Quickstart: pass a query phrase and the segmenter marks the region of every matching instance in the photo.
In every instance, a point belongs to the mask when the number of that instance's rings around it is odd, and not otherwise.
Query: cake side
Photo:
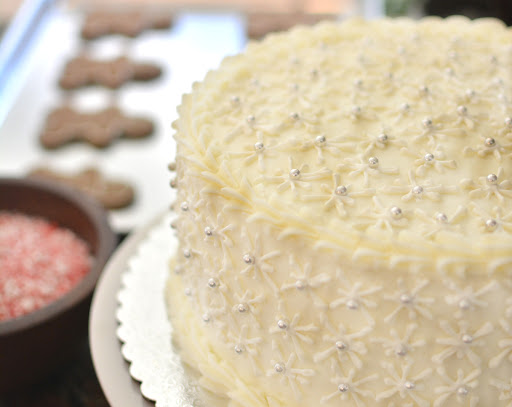
[[[427,18],[418,23],[409,20],[351,21],[341,24],[325,23],[312,28],[298,28],[250,45],[245,54],[226,59],[219,70],[211,73],[184,98],[175,127],[177,144],[178,232],[181,250],[168,287],[168,299],[177,337],[190,363],[201,371],[206,387],[229,395],[234,406],[303,406],[320,405],[375,406],[504,405],[510,402],[510,314],[510,226],[512,186],[509,180],[512,127],[508,65],[512,56],[510,31],[492,19],[471,22],[461,18],[445,20]]]

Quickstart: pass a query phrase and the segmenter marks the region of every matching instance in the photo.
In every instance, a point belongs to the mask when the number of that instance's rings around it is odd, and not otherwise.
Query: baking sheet
[[[180,103],[182,94],[188,92],[193,82],[202,79],[208,70],[216,68],[224,57],[239,52],[246,43],[244,19],[236,12],[174,11],[174,22],[171,29],[147,31],[134,39],[112,36],[85,43],[80,39],[79,32],[85,13],[63,2],[53,2],[50,7],[46,7],[37,27],[32,27],[32,39],[23,43],[16,69],[3,74],[0,80],[5,85],[0,96],[0,176],[23,176],[35,166],[48,166],[55,170],[74,173],[88,166],[96,166],[108,178],[124,180],[133,185],[136,191],[136,199],[133,205],[125,209],[109,211],[111,226],[119,233],[126,233],[145,223],[172,203],[174,193],[168,185],[173,175],[167,171],[167,166],[173,159],[175,152],[171,124],[177,118],[176,107]],[[75,143],[52,151],[43,150],[38,141],[39,133],[49,112],[66,101],[81,111],[96,111],[109,105],[114,100],[125,113],[152,119],[156,126],[154,135],[145,140],[120,140],[101,150],[88,145]],[[163,75],[155,81],[143,84],[128,83],[116,91],[93,87],[66,93],[58,88],[57,83],[64,64],[84,50],[93,58],[110,59],[123,54],[135,60],[155,63],[163,69]]]

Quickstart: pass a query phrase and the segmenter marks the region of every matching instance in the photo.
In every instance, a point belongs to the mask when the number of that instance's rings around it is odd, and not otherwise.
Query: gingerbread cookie
[[[57,182],[79,190],[99,201],[106,209],[119,209],[129,206],[134,200],[135,193],[133,188],[129,184],[119,181],[106,179],[97,168],[88,168],[76,174],[68,175],[44,167],[34,169],[28,173],[27,177],[40,178]]]
[[[333,20],[338,17],[332,14],[316,14],[294,13],[284,13],[280,14],[276,13],[250,13],[247,17],[247,34],[250,39],[260,39],[269,33],[283,31],[287,30],[296,25],[311,25],[324,20]]]
[[[60,87],[64,89],[74,89],[90,85],[99,85],[114,89],[118,88],[128,81],[149,81],[160,76],[162,72],[160,68],[152,64],[141,63],[137,63],[125,57],[120,57],[112,60],[100,61],[81,56],[72,59],[66,65],[59,81]]]
[[[78,112],[69,107],[62,107],[55,110],[48,115],[45,126],[40,135],[40,141],[43,146],[48,149],[54,149],[75,141],[82,141],[87,142],[98,148],[106,147],[118,138],[137,139],[148,137],[153,133],[154,129],[153,121],[143,118],[136,118],[127,116],[115,107],[108,108],[94,113],[84,113]]]
[[[117,34],[133,38],[138,36],[144,31],[152,29],[168,29],[172,24],[172,17],[167,13],[151,13],[140,11],[100,11],[89,14],[84,21],[81,32],[82,39],[90,40],[95,39],[103,36]]]

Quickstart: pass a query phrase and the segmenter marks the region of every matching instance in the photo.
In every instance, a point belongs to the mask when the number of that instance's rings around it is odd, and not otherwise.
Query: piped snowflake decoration
[[[267,371],[267,376],[276,377],[280,378],[280,381],[289,385],[297,399],[300,399],[300,394],[299,386],[309,383],[308,378],[314,376],[315,371],[311,369],[303,369],[295,367],[295,364],[297,360],[297,355],[292,352],[286,361],[285,361],[280,352],[277,352],[279,356],[279,360],[272,359],[271,362],[272,368]]]
[[[363,399],[372,399],[374,396],[372,392],[364,389],[364,385],[369,382],[374,381],[378,379],[378,374],[373,374],[359,379],[355,379],[356,373],[356,369],[350,369],[348,375],[344,375],[336,374],[330,381],[336,386],[336,390],[320,399],[320,403],[324,404],[337,397],[340,399],[342,404],[349,403],[351,399],[357,407],[367,407]]]
[[[237,336],[233,335],[230,331],[229,336],[230,342],[229,344],[235,353],[239,355],[247,355],[255,372],[260,372],[257,366],[258,346],[263,340],[261,337],[252,337],[252,338],[248,336],[249,327],[247,324],[243,324],[240,329],[240,334]]]
[[[373,157],[365,158],[361,157],[356,159],[350,157],[344,159],[342,164],[338,165],[336,169],[342,172],[348,172],[348,176],[354,177],[362,174],[364,182],[363,186],[368,188],[370,177],[378,174],[395,175],[399,173],[399,169],[395,167],[386,168],[381,166],[377,157]]]
[[[423,149],[417,152],[409,150],[409,148],[405,147],[401,149],[401,153],[408,155],[414,158],[415,173],[417,176],[424,177],[429,170],[432,169],[439,173],[444,173],[446,169],[453,169],[457,168],[457,164],[455,160],[446,160],[445,154],[441,147],[438,143],[434,148],[427,150]]]
[[[499,354],[493,357],[489,362],[489,367],[494,368],[498,367],[506,357],[512,362],[512,327],[506,320],[502,319],[500,323],[502,329],[509,337],[502,339],[498,342],[498,347],[502,350]]]
[[[397,307],[387,316],[383,319],[387,323],[391,322],[402,310],[406,311],[407,315],[409,319],[416,319],[418,315],[420,315],[428,319],[432,319],[432,314],[427,307],[435,302],[435,298],[421,296],[420,292],[429,284],[429,280],[421,280],[412,290],[408,290],[403,279],[401,278],[397,281],[398,289],[393,295],[385,295],[384,298],[389,301],[397,303]]]
[[[481,158],[484,158],[490,155],[492,155],[500,162],[511,157],[512,155],[512,143],[501,143],[494,138],[490,137],[484,137],[479,145],[473,148],[467,146],[464,150],[465,155],[476,155]]]
[[[398,394],[402,400],[411,399],[414,405],[421,407],[427,407],[431,404],[419,395],[424,389],[424,385],[420,381],[432,375],[432,369],[428,368],[414,375],[411,372],[413,365],[412,361],[409,361],[402,364],[398,372],[393,363],[383,363],[383,367],[388,371],[388,376],[384,378],[384,383],[388,388],[388,389],[376,395],[376,400],[379,402],[388,399]]]
[[[480,347],[485,345],[485,341],[484,337],[493,331],[493,325],[489,322],[484,323],[480,328],[473,332],[469,330],[469,324],[465,321],[459,321],[459,329],[455,331],[447,321],[441,321],[439,326],[450,336],[445,338],[439,338],[435,341],[446,348],[431,358],[436,363],[442,364],[444,361],[454,355],[459,359],[466,357],[473,366],[479,367],[481,360],[477,353],[473,349],[475,346]]]
[[[435,146],[437,141],[443,140],[450,137],[462,137],[466,135],[465,131],[459,128],[448,128],[444,129],[439,125],[435,125],[431,117],[427,117],[422,120],[420,134],[414,136],[413,140],[416,142],[422,142],[427,141],[428,146],[431,148]]]
[[[492,233],[493,232],[512,232],[512,212],[506,215],[503,214],[503,208],[498,206],[494,206],[490,212],[484,209],[475,203],[471,203],[471,209],[474,214],[480,218],[481,224],[481,229],[486,232]]]
[[[370,341],[374,343],[381,343],[385,351],[386,356],[391,356],[393,355],[402,358],[406,358],[409,356],[410,352],[425,345],[426,341],[422,339],[411,341],[411,338],[414,332],[418,328],[418,324],[408,324],[405,329],[405,333],[402,338],[393,327],[390,331],[390,338],[374,338]]]
[[[277,316],[275,326],[270,327],[269,332],[271,334],[277,334],[282,335],[284,339],[289,341],[292,343],[294,350],[298,357],[302,360],[304,353],[302,346],[303,343],[311,345],[314,341],[307,335],[320,330],[315,324],[311,323],[304,325],[300,325],[301,314],[296,313],[291,320],[282,315]]]
[[[445,300],[448,305],[453,305],[457,307],[457,311],[454,314],[456,318],[461,318],[469,312],[476,310],[478,308],[486,307],[488,303],[480,298],[498,287],[496,281],[491,281],[483,287],[475,291],[472,286],[466,286],[463,288],[459,287],[453,280],[449,280],[444,283],[453,293],[446,296]]]
[[[487,200],[493,197],[497,198],[499,202],[503,203],[506,198],[512,198],[512,183],[509,179],[504,179],[504,172],[503,167],[499,167],[497,174],[492,173],[480,178],[479,176],[478,183],[470,179],[464,179],[459,182],[464,189],[470,190],[469,195],[471,199],[485,199]]]
[[[424,237],[428,239],[434,239],[436,235],[442,232],[451,233],[459,233],[461,230],[461,222],[467,215],[467,209],[462,206],[458,206],[451,217],[447,216],[445,213],[439,212],[432,216],[430,216],[422,210],[416,209],[414,213],[418,218],[424,221],[424,224],[421,232]]]
[[[504,382],[504,381],[491,378],[489,382],[491,386],[495,387],[496,388],[500,391],[499,398],[500,401],[510,401],[503,407],[512,407],[512,377],[509,382]]]
[[[373,208],[367,208],[361,212],[359,216],[362,219],[358,219],[353,226],[358,229],[365,229],[372,228],[380,230],[383,229],[389,231],[387,232],[395,233],[396,229],[401,229],[408,226],[408,220],[401,208],[397,206],[392,206],[388,207],[384,206],[377,196],[372,197],[373,204]]]
[[[438,374],[444,381],[445,385],[436,387],[434,391],[436,395],[440,395],[434,400],[433,407],[453,406],[453,402],[471,407],[476,407],[480,398],[473,392],[478,384],[477,378],[481,375],[481,371],[476,369],[465,375],[462,369],[457,369],[457,376],[454,380],[449,376],[444,367],[439,367],[437,370]]]
[[[306,151],[314,148],[317,152],[317,162],[321,164],[325,162],[324,152],[329,152],[333,156],[338,156],[342,151],[351,152],[355,152],[356,146],[352,140],[346,136],[328,137],[323,134],[321,134],[316,136],[313,140],[309,140],[302,143],[300,150]]]

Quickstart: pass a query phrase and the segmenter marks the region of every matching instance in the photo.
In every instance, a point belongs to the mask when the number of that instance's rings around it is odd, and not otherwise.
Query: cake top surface
[[[298,27],[287,33],[271,35],[261,42],[251,43],[243,54],[227,58],[184,98],[176,128],[180,154],[192,164],[189,170],[208,180],[241,209],[251,207],[249,221],[264,218],[281,227],[284,236],[307,235],[320,246],[329,246],[352,252],[355,257],[369,261],[384,257],[393,264],[438,260],[438,264],[467,263],[486,263],[491,272],[511,262],[512,224],[512,92],[511,84],[512,32],[496,19],[471,20],[460,17],[447,19],[427,18],[417,21],[407,19],[366,21],[353,19],[341,23],[325,22],[310,28]]]

